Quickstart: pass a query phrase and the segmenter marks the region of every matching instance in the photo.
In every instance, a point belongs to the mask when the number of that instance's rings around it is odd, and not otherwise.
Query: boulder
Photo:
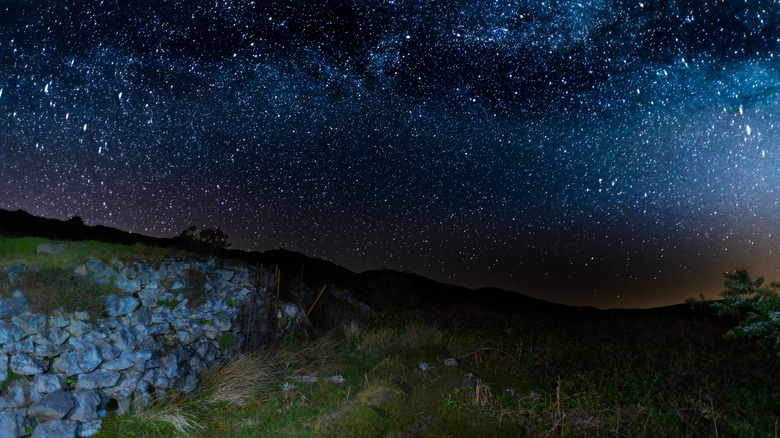
[[[56,390],[46,395],[40,400],[32,405],[28,410],[28,415],[39,422],[45,421],[58,420],[64,418],[75,406],[74,398],[71,394],[61,390]]]
[[[74,348],[70,344],[58,345],[52,345],[40,345],[35,348],[34,352],[36,356],[46,358],[59,356],[63,353],[73,351]]]
[[[24,338],[26,334],[20,327],[16,325],[11,322],[4,321],[0,321],[0,344],[6,344],[19,341]]]
[[[13,372],[20,375],[36,375],[47,371],[49,367],[48,363],[42,359],[23,353],[16,353],[10,357],[8,365]]]
[[[4,299],[0,299],[0,318],[5,318],[14,317],[23,313],[27,310],[29,306],[27,301],[22,292],[18,290],[15,290],[11,298]]]
[[[56,358],[53,364],[54,371],[67,376],[91,372],[99,366],[103,360],[95,346],[91,346],[82,350],[63,354]]]
[[[26,411],[22,409],[15,409],[7,411],[0,412],[0,438],[18,438],[27,435],[25,428],[27,417]]]
[[[118,296],[116,295],[107,295],[106,300],[105,308],[109,316],[120,316],[129,315],[139,306],[140,302],[137,298],[129,295]]]
[[[46,326],[46,317],[42,314],[34,314],[28,313],[12,317],[11,320],[14,324],[21,328],[26,334],[33,335]]]
[[[0,354],[0,382],[1,382],[5,381],[8,377],[7,370],[9,358],[6,354]]]
[[[141,285],[139,280],[131,280],[121,279],[114,282],[114,286],[124,292],[128,293],[132,293],[137,292],[141,290]]]
[[[72,392],[75,403],[75,407],[71,412],[68,419],[86,423],[94,421],[100,418],[98,411],[100,404],[100,398],[96,391],[90,390],[77,390]]]
[[[81,319],[75,319],[75,317],[72,317],[70,322],[66,328],[64,329],[74,337],[79,337],[93,330],[94,325]]]
[[[112,386],[116,384],[120,377],[120,373],[115,371],[105,370],[98,370],[93,372],[81,374],[79,375],[75,386],[80,389],[88,390],[104,388]]]
[[[40,374],[36,375],[31,388],[33,399],[40,400],[44,395],[58,390],[65,389],[65,379],[62,375],[54,374]]]
[[[70,319],[66,317],[61,311],[56,311],[47,317],[47,325],[50,327],[62,328],[67,327],[70,323]]]
[[[53,254],[55,253],[55,249],[53,244],[49,242],[45,242],[47,243],[40,243],[36,245],[36,252],[38,253]]]
[[[125,357],[120,357],[115,359],[105,362],[101,365],[101,368],[106,370],[113,371],[121,371],[130,368],[135,364],[132,361]]]
[[[44,327],[37,333],[30,338],[37,345],[61,345],[65,343],[70,336],[70,333],[58,327]]]
[[[62,421],[51,421],[39,424],[32,433],[32,438],[75,438],[77,433],[78,425],[75,421],[64,420]]]
[[[101,259],[94,258],[90,258],[86,264],[87,271],[92,274],[98,276],[103,275],[104,269],[105,271],[105,266]]]
[[[86,276],[87,274],[87,266],[84,264],[80,264],[73,270],[74,274],[81,276]]]
[[[30,384],[27,380],[21,379],[12,382],[6,390],[4,395],[0,398],[0,410],[25,407],[31,403],[31,391]]]
[[[21,341],[3,345],[0,349],[0,351],[7,353],[25,353],[30,354],[34,352],[35,350],[33,342],[29,339]]]

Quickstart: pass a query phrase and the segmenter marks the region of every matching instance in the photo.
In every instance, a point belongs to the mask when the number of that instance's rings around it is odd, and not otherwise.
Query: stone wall
[[[108,262],[94,258],[74,268],[74,275],[89,275],[100,283],[111,284],[122,293],[105,297],[105,313],[93,319],[86,312],[39,314],[29,312],[25,291],[15,291],[13,297],[0,302],[0,438],[27,436],[90,436],[98,430],[107,411],[126,412],[132,403],[144,404],[172,390],[190,392],[196,387],[200,374],[213,364],[238,352],[243,338],[239,309],[245,308],[255,286],[257,272],[252,268],[224,265],[219,261],[168,260],[156,266],[140,263]],[[278,336],[295,330],[304,315],[295,304],[280,303],[276,324]],[[263,300],[265,288],[260,288],[261,315],[267,315],[271,299]],[[31,267],[16,265],[7,272],[11,276]],[[263,277],[273,284],[269,272],[264,272]]]

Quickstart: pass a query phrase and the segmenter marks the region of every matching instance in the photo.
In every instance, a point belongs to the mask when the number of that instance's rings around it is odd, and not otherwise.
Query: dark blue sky
[[[474,287],[497,286],[560,302],[608,307],[642,307],[675,303],[702,293],[715,297],[721,290],[723,271],[747,268],[752,275],[780,278],[780,35],[780,4],[777,0],[579,1],[386,0],[382,1],[7,1],[0,4],[0,207],[64,219],[77,215],[87,222],[158,236],[173,236],[191,224],[222,227],[236,248],[258,250],[281,247],[329,260],[356,271],[383,267],[410,270],[442,281]]]

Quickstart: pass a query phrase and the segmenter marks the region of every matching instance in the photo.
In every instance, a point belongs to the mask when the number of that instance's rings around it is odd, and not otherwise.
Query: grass
[[[110,286],[98,284],[89,277],[75,275],[71,270],[50,266],[34,270],[24,270],[11,281],[6,277],[0,279],[0,298],[10,298],[15,290],[22,290],[28,302],[30,311],[36,313],[51,314],[59,308],[66,312],[87,311],[92,317],[99,317],[103,311],[103,301],[101,297],[107,294],[117,292]]]

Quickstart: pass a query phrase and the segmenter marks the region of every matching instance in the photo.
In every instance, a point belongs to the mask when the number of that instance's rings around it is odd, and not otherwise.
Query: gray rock
[[[88,272],[94,275],[103,275],[105,268],[104,263],[100,260],[96,258],[90,258],[86,265]]]
[[[122,357],[128,359],[133,362],[135,366],[139,369],[143,369],[147,361],[152,358],[153,355],[151,349],[147,348],[140,348],[133,351],[123,352]]]
[[[135,326],[148,326],[152,321],[152,310],[147,307],[141,307],[134,312],[131,317],[131,324]]]
[[[93,421],[83,423],[79,423],[77,433],[78,437],[88,437],[93,435],[98,432],[102,424],[102,420],[98,419]]]
[[[181,343],[185,345],[192,343],[198,340],[203,334],[203,330],[196,327],[185,330],[181,330],[177,331],[177,335]]]
[[[1,350],[6,353],[23,353],[32,354],[35,350],[34,343],[29,339],[17,342],[3,345],[0,349]]]
[[[71,392],[76,405],[68,417],[68,419],[78,421],[85,423],[99,419],[98,408],[100,405],[100,396],[94,391],[80,390]]]
[[[62,345],[40,345],[36,347],[34,352],[36,356],[46,358],[55,357],[67,352],[70,352],[74,350],[74,347],[68,344]]]
[[[447,358],[446,360],[445,358],[444,364],[447,366],[455,366],[457,367],[459,365],[457,361],[453,358]]]
[[[91,346],[82,350],[63,354],[56,358],[53,364],[54,371],[67,376],[91,372],[99,366],[103,360],[95,346]]]
[[[28,354],[16,353],[11,356],[8,365],[14,373],[22,375],[34,375],[42,373],[48,370],[49,366],[47,362],[41,359]]]
[[[64,418],[74,408],[75,404],[72,395],[62,390],[57,390],[45,395],[41,400],[32,405],[28,410],[28,415],[36,420],[40,422],[44,421],[57,420]]]
[[[213,326],[219,331],[224,332],[230,331],[232,327],[232,323],[231,318],[227,315],[221,315],[214,318],[212,322]]]
[[[145,362],[144,367],[146,369],[150,369],[157,368],[161,366],[161,362],[159,358],[156,356],[152,356],[150,359]]]
[[[26,334],[21,328],[14,324],[10,322],[4,321],[0,321],[0,344],[5,344],[19,341],[24,338]]]
[[[108,295],[106,298],[106,302],[105,309],[110,316],[120,316],[129,315],[139,306],[140,302],[137,298],[129,295],[118,296],[114,295]]]
[[[70,333],[58,327],[44,327],[36,334],[31,337],[33,342],[38,345],[47,345],[51,344],[56,345],[61,345],[65,343],[70,336]]]
[[[36,375],[31,388],[32,396],[34,399],[39,400],[44,395],[61,389],[65,389],[65,379],[62,375],[54,374],[39,374]]]
[[[157,306],[158,298],[162,291],[154,287],[146,287],[138,293],[141,302],[144,307],[152,308]]]
[[[171,332],[170,325],[166,324],[154,324],[156,325],[151,325],[147,327],[147,332],[148,334],[153,336],[154,335],[166,334]]]
[[[80,264],[73,270],[74,274],[81,276],[83,276],[87,275],[87,266],[84,264]]]
[[[112,387],[104,389],[104,393],[118,401],[127,400],[130,396],[138,387],[140,381],[141,373],[136,371],[129,372],[123,372],[118,384]],[[118,415],[125,413],[120,404],[120,409],[116,410]]]
[[[132,361],[124,357],[120,357],[103,363],[100,368],[111,371],[121,371],[130,368],[135,364]]]
[[[8,377],[7,370],[9,357],[5,354],[0,354],[0,382],[1,382],[5,381]]]
[[[14,317],[23,313],[27,310],[29,306],[27,301],[22,292],[18,290],[16,290],[11,298],[5,299],[0,299],[0,318],[5,318]]]
[[[128,326],[122,326],[115,331],[110,334],[109,337],[113,342],[115,347],[122,351],[127,351],[135,349],[137,345],[137,341],[135,331],[132,327]]]
[[[136,280],[118,280],[114,282],[114,286],[124,292],[128,293],[132,293],[137,292],[141,290],[141,286],[140,281]]]
[[[181,371],[179,367],[175,355],[171,355],[160,358],[161,364],[157,375],[173,381],[181,377]]]
[[[32,438],[75,438],[76,436],[78,425],[75,421],[67,420],[60,421],[49,421],[38,425],[33,432]]]
[[[30,384],[27,380],[21,379],[12,382],[8,387],[5,394],[0,399],[0,410],[25,407],[31,403],[31,391]]]
[[[93,324],[83,321],[85,320],[72,318],[65,330],[73,336],[79,337],[93,330],[94,326]]]
[[[168,324],[174,322],[174,317],[172,311],[166,307],[157,307],[154,311],[152,318],[152,324]]]
[[[105,361],[111,361],[117,358],[121,353],[120,351],[106,340],[98,340],[93,343],[98,349],[100,353],[101,358]]]
[[[81,321],[85,321],[89,319],[89,313],[85,311],[76,311],[71,314],[71,318],[74,320]]]
[[[79,375],[75,386],[80,389],[88,390],[104,388],[112,386],[116,384],[120,377],[120,373],[115,371],[103,370],[98,370],[93,372],[81,374]]]
[[[47,325],[50,327],[63,328],[68,326],[70,322],[70,319],[66,317],[61,311],[54,311],[47,319]]]
[[[11,320],[14,324],[21,328],[26,334],[31,335],[38,333],[38,331],[45,327],[46,323],[46,317],[42,314],[32,314],[29,313],[15,316]]]
[[[0,413],[0,438],[18,438],[27,435],[25,431],[25,425],[27,417],[26,411],[22,409],[17,409],[1,412]]]
[[[210,279],[214,278],[216,281],[223,282],[228,282],[233,279],[236,273],[234,270],[222,268],[218,268],[211,271],[209,277]]]
[[[55,249],[53,244],[49,242],[45,242],[47,243],[40,243],[36,245],[36,252],[39,253],[53,254],[55,253]]]
[[[197,378],[194,373],[187,373],[183,378],[179,380],[175,386],[175,389],[184,393],[189,393],[193,391],[197,388]]]

